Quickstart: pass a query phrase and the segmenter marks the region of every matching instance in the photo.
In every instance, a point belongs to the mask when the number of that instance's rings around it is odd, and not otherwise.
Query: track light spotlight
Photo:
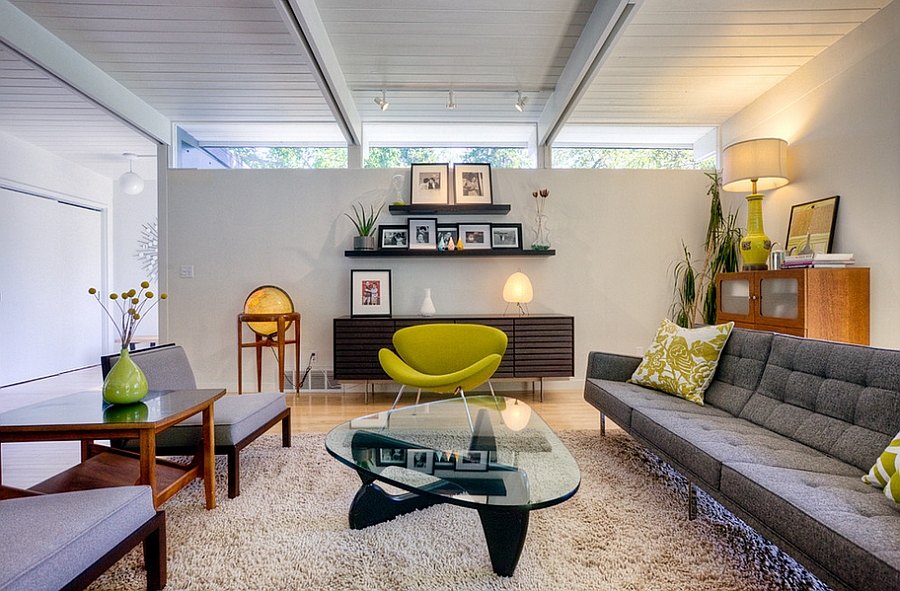
[[[454,100],[454,91],[449,89],[448,94],[448,101],[446,105],[447,110],[448,109],[455,109],[457,105],[456,104]]]
[[[374,99],[374,102],[379,106],[382,111],[386,111],[390,105],[386,100],[386,91],[382,89],[382,96]]]
[[[518,99],[515,104],[515,108],[520,112],[524,112],[524,107],[528,100],[528,98],[523,96],[521,91],[518,91]]]

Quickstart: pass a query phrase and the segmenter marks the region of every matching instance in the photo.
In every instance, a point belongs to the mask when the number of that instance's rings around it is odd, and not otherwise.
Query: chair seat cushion
[[[17,590],[60,589],[102,557],[155,515],[151,491],[149,486],[135,486],[98,489],[18,498],[0,501],[0,590],[8,591]]]

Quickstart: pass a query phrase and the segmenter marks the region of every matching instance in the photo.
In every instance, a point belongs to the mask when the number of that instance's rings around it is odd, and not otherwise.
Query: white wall
[[[513,205],[508,216],[442,217],[447,220],[528,223],[535,210],[531,191],[547,187],[551,192],[546,208],[557,256],[546,258],[454,258],[450,252],[445,259],[417,258],[350,259],[342,254],[351,247],[353,228],[343,215],[354,202],[375,203],[382,201],[397,170],[246,170],[222,171],[170,170],[168,176],[168,201],[160,207],[161,232],[168,232],[168,301],[161,315],[163,338],[185,346],[201,386],[236,388],[237,316],[249,291],[264,283],[286,288],[302,315],[302,348],[305,360],[312,349],[318,352],[321,365],[332,365],[332,319],[349,313],[349,273],[351,269],[392,269],[394,315],[416,315],[426,287],[431,287],[438,313],[503,313],[502,287],[508,275],[520,268],[532,278],[536,293],[530,311],[575,315],[576,349],[576,379],[583,379],[588,351],[595,349],[632,353],[648,344],[671,302],[671,263],[679,257],[682,237],[699,251],[708,216],[707,178],[699,171],[582,170],[516,170],[494,169],[494,201]],[[264,361],[264,388],[275,388],[274,359],[268,355]],[[245,386],[249,392],[255,389],[252,355],[245,355]],[[179,279],[181,265],[194,265],[194,279]],[[383,215],[381,223],[405,223],[406,217]]]
[[[871,343],[876,346],[900,348],[900,252],[900,105],[900,3],[895,1],[722,125],[723,145],[756,137],[781,137],[788,141],[789,186],[770,192],[763,203],[766,233],[773,240],[784,242],[792,205],[840,194],[833,251],[855,253],[858,265],[871,267]]]

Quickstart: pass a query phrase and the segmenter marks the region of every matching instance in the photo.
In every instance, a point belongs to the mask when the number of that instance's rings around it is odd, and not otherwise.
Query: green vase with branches
[[[739,246],[743,231],[737,224],[737,213],[723,214],[720,198],[721,178],[716,170],[711,173],[705,173],[711,182],[707,192],[711,199],[709,219],[704,246],[705,256],[699,272],[695,270],[691,254],[687,246],[682,241],[683,257],[674,267],[674,289],[672,311],[673,321],[680,326],[689,327],[699,324],[714,324],[716,320],[716,289],[715,278],[719,272],[736,272],[739,268]]]

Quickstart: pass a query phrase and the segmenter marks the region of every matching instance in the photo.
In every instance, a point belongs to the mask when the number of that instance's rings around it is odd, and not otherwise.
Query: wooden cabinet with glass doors
[[[717,323],[733,321],[737,327],[770,331],[811,338],[868,345],[870,332],[869,285],[869,268],[812,268],[770,271],[756,271],[718,274],[717,279]]]

